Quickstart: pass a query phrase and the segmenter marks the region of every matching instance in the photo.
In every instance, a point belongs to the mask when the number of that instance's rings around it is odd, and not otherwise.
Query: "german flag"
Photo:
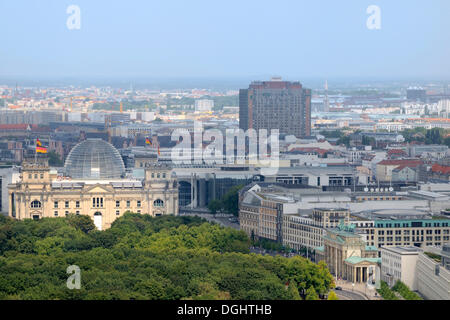
[[[46,154],[47,152],[47,148],[39,146],[36,146],[36,153],[42,153]]]
[[[159,157],[161,155],[160,152],[160,148],[158,144],[158,149],[157,150]]]
[[[150,139],[148,138],[147,137],[145,143],[148,145],[152,145],[152,143]]]

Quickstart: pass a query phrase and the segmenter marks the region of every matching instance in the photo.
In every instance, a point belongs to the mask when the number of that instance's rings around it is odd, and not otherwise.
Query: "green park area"
[[[314,300],[327,295],[333,286],[333,279],[324,263],[315,264],[302,257],[291,258],[266,256],[249,253],[250,240],[244,232],[209,223],[197,217],[182,217],[168,216],[156,217],[127,213],[112,224],[111,228],[98,232],[89,216],[70,215],[66,217],[19,221],[0,216],[0,299],[51,299],[103,300],[156,299],[176,300],[181,299],[241,299],[248,300],[261,299],[292,300],[299,299]],[[74,265],[80,268],[80,289],[68,289],[67,284],[68,277],[67,268]]]

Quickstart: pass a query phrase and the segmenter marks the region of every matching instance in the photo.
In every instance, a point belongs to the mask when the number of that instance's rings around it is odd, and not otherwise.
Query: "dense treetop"
[[[328,292],[333,285],[333,280],[324,263],[315,264],[301,257],[288,258],[249,254],[249,240],[245,233],[206,222],[200,218],[164,216],[155,218],[145,215],[128,213],[115,221],[110,229],[97,232],[90,217],[73,215],[63,218],[47,218],[36,221],[30,220],[18,221],[0,216],[0,299],[297,299],[301,297],[311,299]],[[77,265],[81,271],[81,289],[68,290],[66,283],[69,276],[66,271],[69,265]]]

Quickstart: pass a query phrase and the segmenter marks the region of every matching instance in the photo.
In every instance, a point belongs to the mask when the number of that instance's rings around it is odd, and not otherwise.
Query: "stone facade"
[[[169,166],[155,164],[145,168],[145,179],[79,180],[73,180],[68,177],[62,177],[57,175],[56,171],[51,170],[46,159],[38,159],[38,161],[28,160],[23,163],[20,181],[9,186],[9,216],[18,219],[38,219],[49,217],[59,217],[71,214],[81,214],[90,216],[100,231],[109,228],[114,221],[128,211],[155,216],[166,215],[178,215],[178,190],[176,177],[172,174],[172,170]]]
[[[340,225],[338,229],[328,229],[324,241],[323,254],[319,253],[320,257],[324,259],[328,266],[331,273],[337,278],[342,279],[356,283],[361,283],[366,282],[371,278],[375,281],[375,270],[380,262],[378,255],[378,251],[375,247],[367,246],[365,242],[360,235],[352,231],[352,227]]]

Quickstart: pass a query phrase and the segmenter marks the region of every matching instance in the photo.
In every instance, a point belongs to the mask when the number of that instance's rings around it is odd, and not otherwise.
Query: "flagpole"
[[[37,143],[36,141],[35,144],[35,166],[37,163],[37,145],[36,147]]]

